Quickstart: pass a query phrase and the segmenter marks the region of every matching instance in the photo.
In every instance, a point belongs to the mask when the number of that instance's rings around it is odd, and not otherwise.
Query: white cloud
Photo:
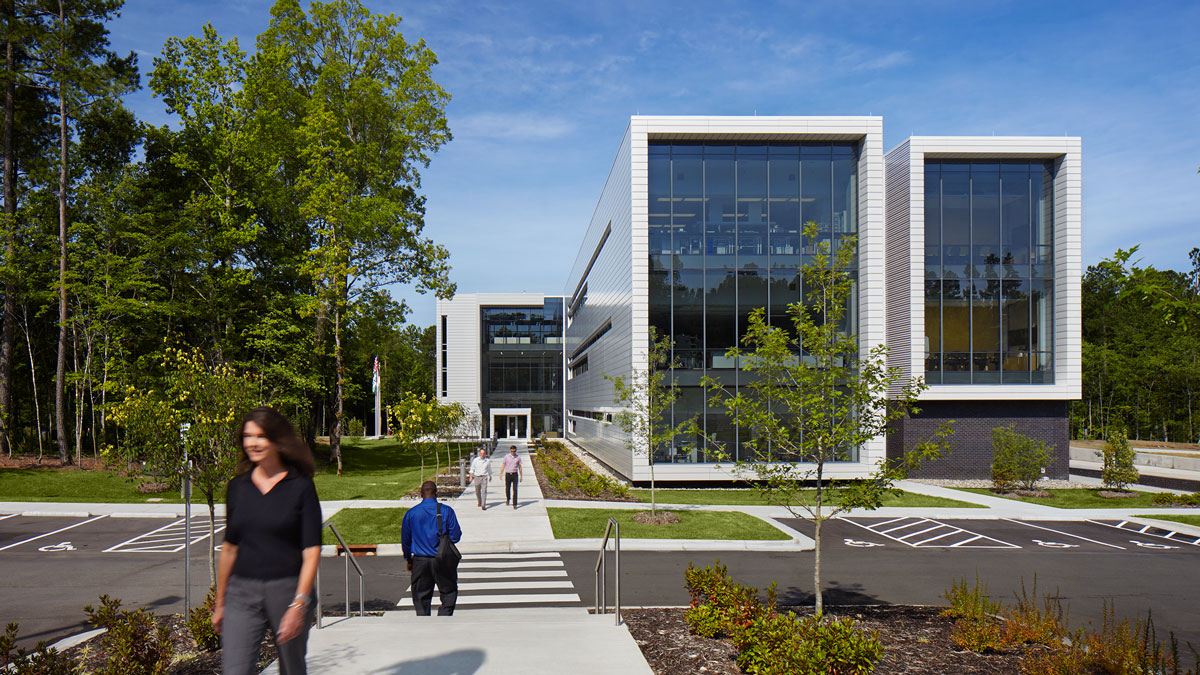
[[[450,119],[451,128],[456,138],[462,139],[466,138],[492,140],[521,141],[543,141],[559,139],[574,132],[577,125],[565,119],[534,114],[510,113],[480,113],[465,116],[457,120]]]

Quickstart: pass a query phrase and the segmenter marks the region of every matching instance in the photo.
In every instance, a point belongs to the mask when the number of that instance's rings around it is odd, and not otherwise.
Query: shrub
[[[1006,612],[1007,621],[1004,626],[1004,642],[1016,644],[1038,644],[1050,646],[1059,644],[1068,633],[1066,613],[1057,595],[1048,593],[1039,601],[1037,593],[1037,580],[1035,575],[1032,590],[1027,592],[1023,578],[1020,595],[1015,595],[1016,604]]]
[[[1104,447],[1102,451],[1103,458],[1102,481],[1105,486],[1115,490],[1124,490],[1127,485],[1137,483],[1140,476],[1134,464],[1135,454],[1129,445],[1125,430],[1121,428],[1109,433]]]
[[[771,612],[757,618],[743,631],[737,663],[744,671],[753,675],[855,675],[871,673],[882,656],[884,649],[876,634],[864,632],[850,618],[832,619],[814,616],[801,619],[790,613],[782,614]]]
[[[361,420],[351,417],[345,418],[343,435],[348,436],[364,436],[364,424]]]
[[[215,606],[215,587],[209,589],[203,604],[193,608],[189,612],[187,618],[187,627],[197,646],[204,651],[212,652],[220,648],[220,638],[211,621],[212,613]]]
[[[957,620],[950,636],[951,641],[956,647],[978,653],[989,653],[1000,652],[1008,647],[1004,629],[995,618],[988,617],[978,619],[964,618]]]
[[[1152,497],[1152,503],[1156,505],[1175,506],[1200,506],[1200,492],[1195,492],[1191,494],[1157,493]]]
[[[48,645],[43,641],[38,643],[33,651],[16,647],[19,625],[14,622],[7,625],[3,635],[0,635],[0,671],[21,675],[73,675],[80,672],[80,668],[67,657]]]
[[[1015,487],[1028,490],[1033,490],[1052,460],[1051,453],[1045,442],[1036,440],[1015,431],[1015,426],[993,428],[993,462],[991,468],[993,489],[997,491],[1008,491]]]
[[[106,675],[158,675],[166,673],[174,655],[168,627],[157,621],[151,612],[144,608],[134,611],[120,609],[120,600],[100,595],[100,608],[84,607],[90,622],[99,627],[108,629],[102,638],[103,648],[109,659],[102,673]]]
[[[962,578],[953,583],[952,587],[943,594],[949,606],[942,612],[943,616],[959,619],[981,619],[995,616],[1001,612],[1001,604],[997,601],[993,600],[988,597],[986,585],[982,585],[977,574],[975,584],[968,588],[966,577]]]
[[[734,583],[725,566],[718,561],[714,565],[698,569],[690,564],[685,572],[686,585],[692,599],[686,618],[695,633],[705,637],[728,636],[739,651],[737,663],[747,673],[754,675],[853,675],[872,672],[884,652],[876,634],[863,632],[849,619],[831,620],[819,617],[801,619],[790,613],[779,614],[775,608],[775,583],[768,588],[766,603],[759,602],[759,589]]]

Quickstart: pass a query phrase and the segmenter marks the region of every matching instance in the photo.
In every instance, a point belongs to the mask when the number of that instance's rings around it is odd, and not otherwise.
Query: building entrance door
[[[526,408],[494,408],[490,414],[492,434],[498,439],[511,440],[528,440],[531,421],[531,411]]]
[[[513,415],[504,416],[505,421],[498,426],[505,432],[503,437],[507,439],[523,439],[526,435],[527,418],[525,416]]]

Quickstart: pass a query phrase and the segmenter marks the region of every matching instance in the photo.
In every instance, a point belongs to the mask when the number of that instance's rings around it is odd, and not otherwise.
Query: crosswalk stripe
[[[496,582],[492,581],[464,583],[460,580],[459,587],[459,593],[468,592],[498,590],[510,590],[514,588],[510,582]],[[559,580],[557,581],[525,581],[520,584],[521,589],[574,589],[573,584],[568,580]]]
[[[473,571],[459,574],[459,580],[473,579],[522,578],[563,577],[567,577],[568,575],[565,569],[553,570],[536,571],[524,570],[500,571]]]
[[[578,595],[572,594],[538,594],[516,595],[460,595],[456,602],[456,606],[473,605],[516,605],[580,603]],[[411,596],[401,599],[397,606],[403,608],[413,608],[413,602]],[[432,603],[435,606],[440,605],[440,599],[435,591]]]
[[[515,561],[491,562],[467,562],[465,557],[458,567],[461,569],[477,569],[516,568],[547,567],[556,567],[561,566],[561,561],[543,561],[539,560],[527,561],[513,560]]]

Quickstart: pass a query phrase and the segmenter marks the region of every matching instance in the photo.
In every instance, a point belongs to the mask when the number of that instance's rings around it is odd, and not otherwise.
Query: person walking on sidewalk
[[[236,466],[237,475],[229,482],[226,495],[226,529],[219,562],[212,625],[221,636],[222,672],[226,675],[249,675],[256,672],[261,642],[268,626],[272,628],[279,657],[279,671],[285,675],[306,674],[306,649],[309,626],[313,619],[312,591],[320,556],[321,534],[321,508],[312,478],[315,469],[312,454],[285,417],[272,408],[262,407],[250,411],[244,418],[241,431],[241,452]]]
[[[511,503],[513,508],[516,509],[518,500],[517,495],[519,481],[523,479],[521,458],[517,454],[517,449],[515,445],[509,447],[509,453],[504,457],[503,464],[503,470],[505,481],[505,486],[506,504]]]
[[[414,607],[417,616],[430,616],[431,604],[435,582],[438,589],[440,599],[439,616],[448,616],[453,614],[457,598],[457,570],[442,570],[435,558],[442,533],[447,533],[451,541],[456,543],[461,540],[462,532],[453,508],[437,502],[437,487],[433,481],[425,481],[421,487],[422,502],[406,512],[402,522],[402,549],[411,577],[411,589]],[[442,525],[439,529],[439,514]]]
[[[481,446],[477,457],[471,462],[469,481],[474,484],[478,507],[483,510],[486,510],[487,500],[486,496],[488,481],[491,475],[491,470],[490,459],[488,458],[486,449]]]

